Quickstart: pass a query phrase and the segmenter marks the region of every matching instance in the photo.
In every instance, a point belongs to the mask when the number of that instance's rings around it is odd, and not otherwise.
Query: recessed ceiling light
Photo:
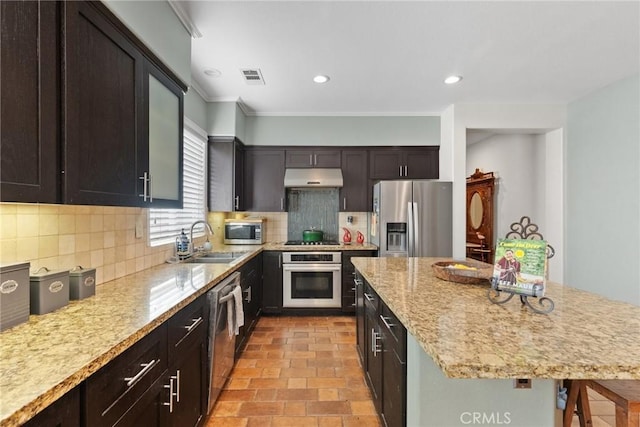
[[[212,68],[208,69],[206,69],[203,71],[205,75],[209,76],[210,77],[220,77],[222,73],[221,72],[220,70]]]
[[[318,75],[313,78],[313,80],[314,82],[319,83],[325,83],[329,81],[330,79],[328,76],[324,75]]]
[[[457,83],[462,80],[462,76],[453,75],[448,77],[444,80],[445,85],[446,84],[453,84]]]

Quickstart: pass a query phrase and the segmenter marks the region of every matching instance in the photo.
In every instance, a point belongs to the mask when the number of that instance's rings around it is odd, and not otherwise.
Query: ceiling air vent
[[[265,83],[262,76],[260,69],[241,69],[241,72],[247,84],[252,85],[264,85]]]

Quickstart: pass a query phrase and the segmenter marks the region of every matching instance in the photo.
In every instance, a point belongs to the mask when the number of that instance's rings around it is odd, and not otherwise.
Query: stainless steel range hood
[[[284,186],[288,188],[294,187],[297,188],[312,188],[343,187],[343,176],[340,168],[297,168],[293,169],[285,169]]]

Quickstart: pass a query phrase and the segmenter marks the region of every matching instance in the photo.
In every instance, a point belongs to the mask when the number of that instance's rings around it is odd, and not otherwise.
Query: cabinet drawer
[[[402,362],[406,362],[406,329],[397,318],[393,312],[385,304],[381,304],[380,319],[381,326],[387,329],[389,333],[390,341],[385,343],[385,346],[390,346],[398,356]]]
[[[379,298],[377,294],[371,287],[367,282],[364,282],[364,299],[366,310],[369,312],[377,312],[379,304]]]
[[[173,363],[173,359],[181,354],[182,349],[188,348],[191,343],[202,340],[206,334],[207,328],[208,313],[206,305],[206,297],[203,295],[181,310],[168,320],[168,332],[169,354],[170,359],[169,363]]]
[[[85,385],[85,398],[86,426],[113,426],[123,415],[145,392],[160,376],[167,368],[167,327],[164,323],[86,380]]]

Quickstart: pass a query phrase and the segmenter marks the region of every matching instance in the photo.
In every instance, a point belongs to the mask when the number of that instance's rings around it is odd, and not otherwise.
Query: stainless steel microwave
[[[260,244],[264,243],[265,228],[263,219],[226,219],[224,227],[224,244]]]

